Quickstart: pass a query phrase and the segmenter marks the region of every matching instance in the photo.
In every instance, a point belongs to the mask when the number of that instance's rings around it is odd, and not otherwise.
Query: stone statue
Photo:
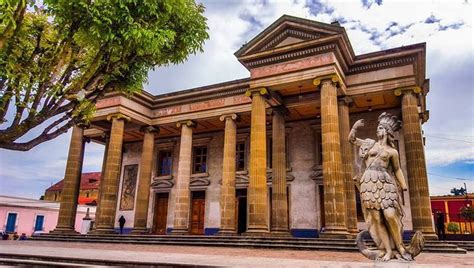
[[[399,163],[399,156],[394,144],[394,133],[400,129],[401,123],[396,117],[384,112],[378,117],[377,141],[370,139],[360,139],[356,137],[357,129],[364,126],[364,119],[358,120],[353,126],[349,135],[349,141],[359,147],[359,155],[362,159],[361,173],[354,178],[358,184],[365,220],[368,226],[368,231],[377,246],[376,250],[368,249],[361,239],[367,231],[363,231],[357,235],[357,244],[361,253],[370,259],[385,261],[395,258],[410,261],[421,252],[424,242],[421,232],[415,234],[409,246],[405,247],[402,238],[403,226],[402,222],[403,212],[400,201],[401,190],[406,191],[407,185]]]

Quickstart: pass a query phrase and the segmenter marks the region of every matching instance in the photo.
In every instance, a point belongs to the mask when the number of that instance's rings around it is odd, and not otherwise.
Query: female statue
[[[406,192],[407,186],[404,176],[400,167],[399,156],[394,144],[394,133],[399,130],[401,123],[396,117],[384,112],[378,117],[377,137],[377,141],[370,139],[363,140],[356,137],[357,129],[364,126],[364,120],[362,119],[356,122],[350,132],[349,137],[350,142],[360,147],[359,154],[363,161],[363,173],[355,178],[359,182],[360,197],[364,212],[364,216],[371,236],[377,246],[378,250],[376,251],[362,253],[372,259],[387,261],[393,258],[408,260],[412,260],[415,255],[419,254],[419,250],[414,250],[412,245],[406,248],[403,243],[402,236],[403,226],[402,222],[403,212],[400,201],[400,189]],[[420,234],[416,234],[415,239],[419,242],[424,243]],[[362,234],[358,236],[358,245],[360,246]]]

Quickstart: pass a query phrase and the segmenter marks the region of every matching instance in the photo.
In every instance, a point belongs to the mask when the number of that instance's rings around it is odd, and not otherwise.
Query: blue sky
[[[233,53],[248,41],[284,14],[296,16],[328,23],[337,20],[345,27],[356,54],[360,54],[422,42],[427,42],[427,76],[431,82],[431,89],[427,98],[430,120],[422,126],[426,137],[426,157],[429,175],[430,191],[432,195],[448,194],[451,188],[467,185],[469,192],[474,192],[474,115],[473,73],[474,68],[472,16],[473,12],[472,0],[430,1],[391,1],[373,0],[351,1],[320,1],[316,0],[300,1],[236,1],[212,0],[202,2],[206,7],[206,15],[208,19],[210,38],[206,43],[204,53],[191,56],[186,63],[176,66],[161,67],[149,73],[149,82],[144,86],[147,91],[158,94],[247,77],[249,73],[236,59]],[[52,141],[40,145],[28,152],[14,152],[0,149],[0,194],[35,198],[39,198],[46,188],[62,178],[64,173],[70,136],[70,132]],[[86,151],[83,171],[101,171],[103,146],[91,143],[86,145]]]

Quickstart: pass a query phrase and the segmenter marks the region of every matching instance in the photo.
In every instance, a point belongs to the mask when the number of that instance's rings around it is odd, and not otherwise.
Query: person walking
[[[126,220],[122,214],[121,216],[118,221],[119,221],[120,230],[120,234],[123,234],[123,230]]]
[[[439,210],[438,210],[436,214],[436,227],[437,235],[439,240],[446,240],[445,235],[445,227],[444,223],[445,221],[444,213]]]

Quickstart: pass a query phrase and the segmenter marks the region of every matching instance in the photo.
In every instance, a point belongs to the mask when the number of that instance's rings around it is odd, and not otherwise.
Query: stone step
[[[358,251],[354,239],[308,239],[302,238],[260,237],[238,236],[177,236],[129,235],[71,235],[49,234],[42,234],[31,237],[35,240],[74,242],[101,243],[119,243],[142,244],[183,245],[206,246],[213,246],[269,248],[312,250]],[[459,254],[466,253],[466,250],[461,249],[454,245],[439,241],[430,241],[425,244],[424,252],[449,253],[457,253]],[[375,245],[369,239],[366,243],[369,247]]]
[[[47,256],[28,254],[12,254],[0,253],[0,265],[31,267],[102,267],[110,266],[125,267],[209,267],[208,265],[204,266],[195,264],[191,265],[160,262],[152,262],[154,263],[134,261],[133,260],[125,261],[105,259],[97,259],[69,257]]]

